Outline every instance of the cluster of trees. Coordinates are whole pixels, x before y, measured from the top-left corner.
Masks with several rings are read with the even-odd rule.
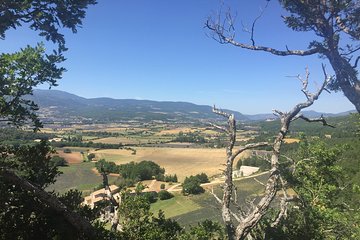
[[[172,182],[174,183],[178,182],[178,179],[176,174],[172,175],[171,174],[169,175],[165,175],[162,181],[168,182]]]
[[[165,169],[160,167],[159,165],[151,161],[147,161],[145,160],[138,163],[132,162],[125,164],[120,165],[118,166],[119,170],[119,172],[124,178],[131,179],[137,181],[150,180],[154,178],[157,179],[163,179],[164,177]]]
[[[98,142],[96,143],[91,141],[87,142],[77,141],[61,141],[59,142],[52,142],[51,145],[58,148],[67,147],[84,147],[88,148],[105,149],[119,149],[123,147],[123,145],[119,143],[119,144],[100,143]]]
[[[324,128],[321,123],[308,124],[307,122],[301,121],[297,121],[293,123],[292,127],[289,131],[289,135],[296,138],[303,133],[309,136],[315,136],[324,139],[326,135],[331,135],[332,138],[340,138],[341,140],[345,138],[352,138],[356,137],[356,114],[350,114],[350,115],[338,117],[332,117],[327,119],[327,122],[336,128]],[[254,141],[266,141],[273,138],[280,126],[280,121],[274,121],[270,122],[262,122],[255,124],[260,127],[260,133]]]
[[[51,157],[50,161],[53,165],[54,166],[58,167],[63,166],[61,167],[68,166],[68,164],[66,160],[64,158],[57,155],[56,155],[52,157]]]
[[[137,163],[133,162],[128,163],[119,165],[117,165],[113,162],[109,162],[104,159],[101,159],[95,163],[96,169],[100,172],[121,174],[122,178],[129,179],[135,182],[154,179],[161,180],[165,179],[164,172],[165,174],[165,169],[160,167],[159,165],[151,161],[147,161],[145,160]],[[176,175],[167,178],[172,180],[177,179]]]
[[[201,187],[200,183],[201,184],[204,183],[208,183],[209,181],[208,177],[205,173],[201,173],[194,176],[192,176],[186,177],[182,185],[182,192],[184,195],[193,194],[199,194],[205,192],[205,189]]]
[[[103,172],[108,174],[111,173],[119,173],[119,165],[117,165],[113,162],[109,162],[104,159],[101,159],[95,163],[95,166],[98,171],[99,172]]]
[[[38,132],[21,130],[17,128],[13,128],[11,127],[9,128],[0,128],[0,143],[5,144],[18,144],[22,143],[25,144],[29,144],[33,143],[34,140],[39,139],[48,140],[55,137],[55,135],[54,134],[46,133],[42,133]]]
[[[189,132],[183,132],[181,130],[173,141],[176,142],[180,142],[197,143],[205,143],[206,141],[206,139],[202,136],[201,136],[199,131]]]

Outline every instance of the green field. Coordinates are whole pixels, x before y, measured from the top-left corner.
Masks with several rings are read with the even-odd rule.
[[[169,218],[188,213],[197,210],[201,208],[201,206],[197,203],[190,197],[184,196],[179,193],[176,193],[174,198],[166,200],[159,200],[155,203],[151,205],[151,210],[153,213],[157,213],[160,209],[164,211],[167,218],[168,217]]]
[[[84,162],[77,164],[71,164],[66,167],[60,167],[59,170],[64,173],[57,178],[56,183],[48,187],[48,190],[54,190],[59,193],[63,193],[71,189],[77,189],[83,192],[83,196],[89,195],[89,193],[93,191],[94,188],[102,184],[102,177],[96,174],[91,170],[96,166],[91,162]],[[116,179],[117,177],[109,176],[110,183]]]
[[[221,215],[221,206],[208,191],[203,194],[188,196],[184,196],[179,193],[175,194],[175,197],[171,199],[163,201],[158,200],[157,202],[151,205],[151,211],[156,214],[160,209],[164,211],[166,217],[171,218],[175,220],[184,226],[193,225],[198,223],[207,219],[222,222]],[[258,183],[252,178],[249,178],[236,181],[234,183],[238,190],[238,201],[244,204],[247,198],[254,198],[260,196],[264,190],[264,187]],[[222,192],[219,185],[214,187],[214,191],[221,199],[222,195]],[[267,174],[256,177],[258,180],[265,182],[268,176]]]

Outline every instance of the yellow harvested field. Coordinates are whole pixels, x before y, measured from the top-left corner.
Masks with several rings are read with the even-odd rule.
[[[103,158],[109,161],[113,161],[117,164],[123,164],[132,161],[138,162],[144,160],[150,160],[165,168],[167,174],[177,174],[180,183],[187,176],[198,174],[203,172],[210,176],[212,176],[221,173],[220,169],[224,169],[224,165],[226,160],[226,154],[225,149],[211,149],[205,148],[201,149],[185,148],[136,148],[136,155],[131,155],[132,152],[127,150],[99,150],[94,152],[98,159]],[[249,153],[243,153],[243,157]]]
[[[300,142],[300,139],[292,138],[285,138],[284,141],[286,143],[296,143]]]
[[[114,144],[120,144],[118,143],[127,144],[139,144],[139,140],[141,144],[142,143],[147,141],[148,140],[140,139],[136,139],[124,137],[108,137],[106,138],[102,138],[94,140],[92,140],[92,142],[97,143]]]
[[[186,127],[184,128],[178,128],[166,130],[163,130],[155,134],[156,135],[161,135],[174,134],[178,134],[180,132],[189,132],[197,130],[195,129],[190,128]]]

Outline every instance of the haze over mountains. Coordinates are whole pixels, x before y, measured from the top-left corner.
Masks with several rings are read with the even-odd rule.
[[[32,96],[28,96],[28,99],[32,100],[39,105],[40,109],[39,113],[41,118],[54,121],[68,120],[111,121],[127,121],[131,120],[146,121],[156,120],[173,121],[205,121],[220,118],[212,112],[212,107],[205,105],[197,105],[192,103],[184,102],[158,101],[127,99],[97,98],[93,98],[87,99],[67,92],[56,90],[41,90],[37,89]],[[225,111],[233,113],[238,121],[264,120],[275,116],[270,114],[245,115],[239,112],[224,109]],[[322,114],[312,111],[308,111],[306,115],[313,118]],[[329,116],[346,115],[348,112],[337,114],[323,114]]]

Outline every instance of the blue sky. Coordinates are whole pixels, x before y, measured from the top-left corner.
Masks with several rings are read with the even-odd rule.
[[[89,8],[83,26],[76,35],[64,30],[69,50],[66,54],[67,61],[63,65],[68,69],[55,89],[62,90],[88,98],[99,97],[146,99],[164,101],[184,101],[207,105],[215,104],[220,107],[239,111],[248,114],[271,112],[274,108],[285,111],[305,98],[300,90],[301,84],[297,79],[286,77],[304,73],[305,66],[309,67],[311,79],[320,85],[323,78],[321,67],[322,62],[328,65],[328,71],[332,72],[329,63],[315,56],[307,57],[279,57],[264,53],[243,50],[229,45],[221,45],[206,35],[210,33],[203,27],[207,17],[218,10],[221,5],[219,0],[185,0],[181,1],[159,0],[155,1],[143,0],[122,1],[100,0],[98,4]],[[283,13],[276,1],[271,1],[263,17],[258,22],[254,38],[258,44],[281,48],[305,49],[312,35],[292,32],[282,22],[280,17]],[[36,33],[24,28],[8,31],[5,40],[1,41],[0,48],[1,52],[15,51],[28,44],[32,45],[41,40]],[[230,5],[237,14],[237,22],[251,27],[252,20],[259,14],[259,7],[264,6],[265,0],[242,1],[225,0],[225,6]],[[355,109],[341,93],[324,93],[312,109],[325,112],[338,112]],[[237,38],[249,42],[249,34],[241,30],[241,25],[238,29]],[[47,44],[50,50],[52,44]]]

